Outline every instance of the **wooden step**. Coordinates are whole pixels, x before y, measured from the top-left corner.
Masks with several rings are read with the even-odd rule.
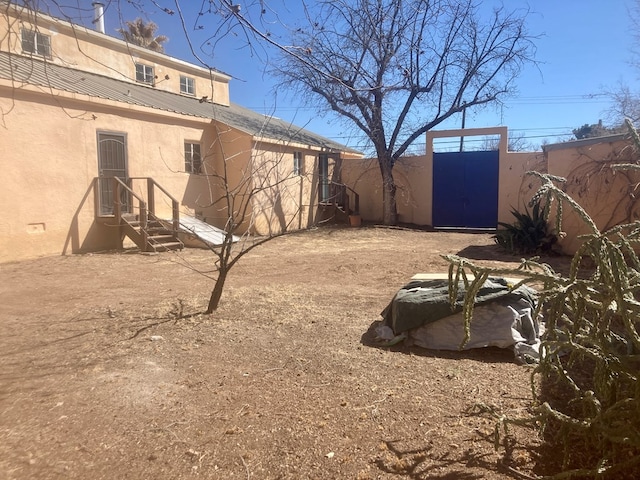
[[[180,250],[184,248],[184,244],[180,241],[176,241],[172,242],[167,242],[155,244],[150,244],[151,248],[156,252],[163,251],[176,250]]]
[[[170,230],[161,222],[153,218],[149,218],[144,232],[138,216],[131,215],[127,218],[123,218],[123,224],[129,228],[129,237],[138,245],[141,250],[156,252],[183,249],[184,245],[177,237],[174,232]],[[146,245],[142,245],[144,237],[143,233],[146,233]]]
[[[177,241],[176,237],[173,235],[169,233],[164,233],[166,234],[159,234],[149,235],[147,238],[150,243],[164,243],[168,242]]]

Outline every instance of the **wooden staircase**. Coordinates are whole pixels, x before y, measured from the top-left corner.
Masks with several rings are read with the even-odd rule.
[[[129,238],[144,252],[159,252],[173,250],[180,250],[184,248],[184,244],[178,237],[177,233],[165,225],[165,223],[158,219],[153,215],[149,214],[147,219],[146,226],[144,226],[138,215],[123,215],[121,219],[121,224],[122,232]]]
[[[157,252],[183,249],[185,244],[178,238],[179,226],[179,204],[166,190],[149,177],[131,177],[125,181],[117,177],[96,177],[96,190],[101,196],[102,204],[97,209],[106,207],[106,211],[96,211],[96,217],[102,218],[105,223],[119,228],[121,245],[125,237],[130,238],[142,252]],[[162,220],[156,214],[156,192],[164,196],[163,204],[172,204],[172,220]],[[134,182],[141,182],[147,187],[141,189],[145,194],[134,192]],[[97,200],[96,205],[101,202]],[[108,201],[104,202],[105,197]]]
[[[346,185],[334,182],[328,183],[328,195],[320,199],[319,206],[321,217],[320,221],[323,222],[349,223],[354,226],[353,218],[357,216],[359,221],[359,195],[352,189]]]

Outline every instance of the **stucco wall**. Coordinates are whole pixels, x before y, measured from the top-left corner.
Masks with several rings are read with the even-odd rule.
[[[194,209],[189,200],[209,191],[205,179],[184,172],[184,139],[201,139],[205,142],[208,123],[174,115],[159,116],[146,110],[95,101],[88,112],[86,103],[62,95],[54,96],[33,92],[26,88],[14,90],[9,86],[0,84],[0,108],[7,113],[3,116],[4,128],[0,128],[0,143],[3,147],[0,164],[3,175],[0,199],[4,214],[0,226],[0,263],[41,255],[58,254],[118,247],[117,229],[104,226],[95,220],[93,180],[98,174],[97,145],[97,132],[124,133],[127,139],[128,173],[131,177],[152,177],[179,200],[182,212],[194,214]],[[159,197],[156,205],[161,215],[170,213],[170,204]],[[146,199],[146,187],[137,182],[133,187]]]
[[[432,172],[433,168],[433,139],[452,137],[498,134],[502,136],[499,146],[500,161],[499,166],[498,222],[512,222],[511,209],[520,206],[522,202],[523,176],[526,171],[544,166],[543,152],[517,153],[507,151],[507,127],[495,127],[497,128],[442,131],[429,132],[427,139],[427,155],[400,158],[394,167],[393,173],[397,188],[396,200],[400,222],[424,226],[432,226],[433,190]],[[361,215],[365,221],[378,222],[382,221],[382,198],[381,175],[376,159],[362,159],[343,161],[343,181],[354,189],[360,196]]]
[[[528,203],[538,185],[525,175],[528,171],[546,172],[546,160],[543,152],[508,152],[501,157],[499,175],[499,188],[498,221],[505,223],[513,223],[514,219],[512,214],[512,210],[523,211],[523,207]]]
[[[611,164],[628,162],[635,157],[636,153],[628,140],[616,136],[611,138],[592,139],[553,145],[546,149],[549,173],[566,178],[567,182],[564,188],[567,194],[582,206],[595,223],[599,230],[603,231],[622,223],[628,223],[640,219],[640,208],[635,198],[637,194],[637,186],[640,182],[640,177],[638,173],[619,171],[614,173],[610,168]],[[565,207],[563,211],[562,231],[566,234],[559,243],[564,252],[574,254],[583,242],[578,237],[583,234],[591,233],[586,225],[572,209]]]
[[[290,147],[277,148],[271,145],[261,144],[256,146],[252,160],[252,168],[253,186],[256,192],[252,199],[252,209],[253,213],[252,230],[261,235],[274,234],[309,227],[314,221],[317,204],[317,195],[316,156],[307,152],[303,152],[305,168],[301,175],[295,175],[293,171],[293,154],[297,149]]]
[[[629,223],[640,219],[640,196],[637,191],[640,184],[640,173],[625,171],[614,172],[609,166],[618,163],[628,163],[637,157],[637,153],[622,135],[548,145],[543,152],[518,153],[506,151],[506,145],[500,145],[499,173],[498,222],[514,223],[513,209],[522,212],[541,184],[536,178],[524,175],[529,171],[536,171],[567,178],[564,191],[582,206],[601,232],[621,223]],[[393,169],[397,187],[397,204],[400,221],[430,227],[432,216],[432,152],[428,151],[426,156],[401,158]],[[382,218],[382,201],[381,178],[376,159],[346,160],[343,165],[343,181],[361,195],[361,214],[365,221],[379,222]],[[564,207],[562,224],[563,237],[558,244],[565,254],[574,254],[581,244],[580,235],[590,233],[586,225],[572,209]],[[428,149],[434,138],[459,136],[464,132],[456,130],[444,132],[430,132],[427,143]],[[508,134],[505,128],[494,129],[506,139]],[[480,129],[481,134],[486,134],[486,129]],[[466,135],[477,132],[464,131]]]
[[[31,11],[17,7],[3,7],[0,11],[0,50],[22,55],[21,29],[35,29],[51,38],[51,57],[46,60],[59,65],[74,68],[99,74],[124,81],[135,82],[136,76],[135,64],[140,63],[154,67],[154,73],[157,78],[153,88],[180,94],[180,74],[193,78],[195,82],[195,98],[207,96],[209,100],[221,105],[229,105],[229,76],[213,71],[143,48],[129,44],[117,38],[41,14],[35,14]]]

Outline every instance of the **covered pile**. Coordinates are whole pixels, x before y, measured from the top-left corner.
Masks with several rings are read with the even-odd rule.
[[[481,287],[476,297],[470,328],[470,340],[463,345],[465,332],[462,308],[465,292],[464,283],[459,285],[455,307],[451,308],[448,280],[415,280],[401,288],[381,314],[384,322],[375,330],[379,338],[391,344],[402,340],[429,349],[451,350],[468,349],[492,346],[504,348],[513,348],[517,362],[532,363],[539,359],[540,325],[534,315],[537,294],[533,289],[523,285],[513,290],[511,285],[505,278],[491,277]]]

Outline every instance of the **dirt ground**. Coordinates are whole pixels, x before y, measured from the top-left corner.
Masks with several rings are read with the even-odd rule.
[[[192,248],[177,254],[142,255],[136,252],[57,256],[0,266],[0,479],[212,478],[219,479],[512,479],[509,467],[531,474],[545,465],[537,455],[538,440],[514,431],[524,448],[516,447],[504,462],[490,440],[495,421],[477,413],[486,405],[503,415],[524,415],[531,398],[529,368],[516,365],[509,350],[485,349],[466,352],[438,352],[405,347],[377,348],[367,343],[367,332],[396,292],[417,272],[446,272],[447,265],[440,255],[455,252],[487,265],[515,264],[519,258],[503,255],[488,234],[441,233],[401,229],[326,227],[273,240],[249,254],[231,271],[219,310],[212,316],[202,315],[213,282],[193,270],[212,271],[212,253]],[[565,259],[551,259],[563,266]]]

